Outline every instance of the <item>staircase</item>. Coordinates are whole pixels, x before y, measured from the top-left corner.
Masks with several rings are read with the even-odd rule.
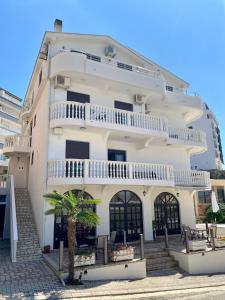
[[[145,249],[146,269],[147,273],[155,271],[165,272],[170,271],[176,271],[178,267],[178,263],[175,261],[173,257],[171,257],[167,251],[161,247],[153,245],[152,243],[145,243]]]
[[[17,250],[17,261],[27,261],[31,260],[40,259],[42,255],[41,250],[39,243],[35,224],[33,214],[31,202],[29,194],[27,189],[15,189],[16,214],[17,220],[18,235]]]

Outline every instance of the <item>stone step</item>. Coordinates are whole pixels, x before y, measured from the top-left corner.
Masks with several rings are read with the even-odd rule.
[[[147,259],[146,264],[148,266],[159,264],[163,264],[169,262],[174,261],[170,256],[166,256],[164,257],[160,257],[152,259]]]
[[[147,273],[149,271],[159,270],[164,271],[162,270],[174,269],[178,267],[178,263],[175,261],[169,261],[171,262],[167,262],[162,264],[157,264],[149,266],[146,266]]]

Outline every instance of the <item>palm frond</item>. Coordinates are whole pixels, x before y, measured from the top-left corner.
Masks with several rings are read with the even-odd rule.
[[[77,216],[77,222],[84,226],[91,227],[93,227],[99,224],[99,217],[96,213],[89,209],[85,209],[87,210],[80,211],[78,215]]]
[[[45,212],[46,215],[52,215],[52,214],[56,215],[62,212],[62,209],[56,208],[52,208],[54,209],[50,209],[46,211]]]

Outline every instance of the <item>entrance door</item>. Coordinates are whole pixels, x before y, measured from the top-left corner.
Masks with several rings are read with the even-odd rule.
[[[110,232],[117,231],[117,241],[119,242],[123,241],[123,229],[126,233],[127,241],[133,241],[139,239],[139,234],[143,233],[142,205],[141,201],[135,193],[128,191],[120,191],[111,199],[110,204]]]
[[[155,223],[156,235],[163,235],[164,233],[164,226],[166,226],[168,231],[168,234],[179,234],[180,232],[180,220],[179,207],[179,203],[178,201],[172,194],[164,192],[164,193],[159,194],[156,199],[154,204],[155,218]]]

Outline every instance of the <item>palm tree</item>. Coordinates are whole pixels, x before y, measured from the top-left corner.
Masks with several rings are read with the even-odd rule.
[[[43,195],[46,199],[54,208],[48,210],[44,213],[48,215],[55,214],[63,214],[67,216],[67,226],[68,248],[68,257],[69,261],[68,272],[69,270],[68,283],[71,284],[77,284],[79,280],[75,280],[74,275],[75,275],[74,268],[74,262],[75,248],[77,244],[76,237],[76,224],[78,223],[84,226],[88,227],[92,227],[96,226],[99,222],[99,218],[95,212],[91,208],[91,204],[99,204],[101,200],[93,199],[85,199],[85,189],[83,189],[76,195],[71,191],[65,194],[61,194],[56,191],[52,193]]]

